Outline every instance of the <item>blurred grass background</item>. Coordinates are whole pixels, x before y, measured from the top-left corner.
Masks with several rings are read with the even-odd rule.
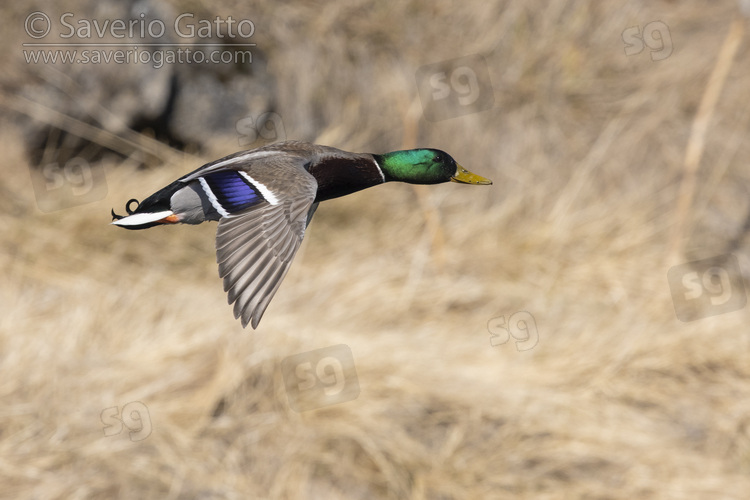
[[[418,145],[446,150],[468,169],[495,181],[492,187],[386,185],[325,203],[317,212],[296,260],[257,331],[245,330],[233,318],[216,272],[213,224],[125,232],[109,225],[109,209],[145,196],[205,162],[241,149],[232,130],[241,116],[227,110],[224,134],[206,126],[201,144],[179,151],[152,144],[148,131],[112,133],[136,139],[132,153],[91,159],[106,175],[106,198],[69,208],[42,213],[32,186],[34,145],[29,129],[54,122],[54,113],[33,113],[28,88],[49,85],[43,69],[23,62],[24,20],[31,10],[104,19],[89,3],[3,5],[0,149],[0,270],[0,495],[4,498],[436,498],[746,498],[750,487],[750,374],[747,308],[686,323],[677,320],[666,275],[671,266],[732,251],[749,270],[743,226],[750,202],[749,44],[741,30],[706,131],[704,149],[684,227],[676,232],[678,199],[693,122],[731,25],[745,26],[736,2],[669,1],[451,2],[172,2],[163,5],[204,18],[252,19],[256,27],[258,78],[269,78],[269,108],[283,120],[286,138],[310,140],[352,151],[381,152]],[[337,344],[351,347],[362,393],[353,401],[300,413],[290,409],[279,365],[287,356]],[[415,77],[419,67],[474,54],[484,57],[494,93],[493,108],[435,122],[425,120]],[[103,434],[102,410],[134,402],[145,404],[153,432],[141,441]],[[492,348],[487,322],[520,311],[532,313],[539,331],[538,345],[518,352],[513,341]],[[623,31],[661,21],[674,48],[668,58],[653,60],[650,47],[628,57]],[[99,68],[69,66],[60,72],[95,73]],[[83,94],[72,101],[90,110]],[[147,147],[154,158],[142,168]]]

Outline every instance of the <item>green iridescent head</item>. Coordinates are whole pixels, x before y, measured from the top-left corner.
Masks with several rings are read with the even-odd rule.
[[[461,166],[449,155],[441,150],[433,149],[412,149],[392,152],[374,156],[387,181],[397,181],[415,184],[436,184],[450,181],[469,184],[480,184],[484,185],[493,184],[490,180],[469,172]]]

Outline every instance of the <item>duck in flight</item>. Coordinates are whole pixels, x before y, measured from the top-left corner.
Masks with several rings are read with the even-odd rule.
[[[112,211],[113,224],[128,229],[142,229],[165,224],[197,224],[207,221],[218,221],[216,249],[219,272],[236,318],[240,318],[244,328],[249,323],[256,329],[263,314],[288,271],[295,254],[301,243],[308,225],[320,202],[345,195],[390,181],[397,181],[415,184],[436,184],[450,181],[467,184],[490,185],[490,180],[467,171],[445,152],[435,149],[413,149],[380,154],[351,153],[331,147],[296,141],[287,141],[237,153],[209,163],[178,179],[140,202],[131,199],[126,205],[127,216],[119,216]]]

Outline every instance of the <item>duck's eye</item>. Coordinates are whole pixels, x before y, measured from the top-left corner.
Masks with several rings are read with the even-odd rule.
[[[440,163],[441,161],[441,157],[440,155],[436,155],[433,157],[433,161],[437,163]]]

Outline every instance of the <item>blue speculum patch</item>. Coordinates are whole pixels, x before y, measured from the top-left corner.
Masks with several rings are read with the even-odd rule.
[[[240,211],[264,200],[264,199],[254,186],[236,171],[223,171],[206,175],[204,178],[219,203],[227,212],[232,213]]]

